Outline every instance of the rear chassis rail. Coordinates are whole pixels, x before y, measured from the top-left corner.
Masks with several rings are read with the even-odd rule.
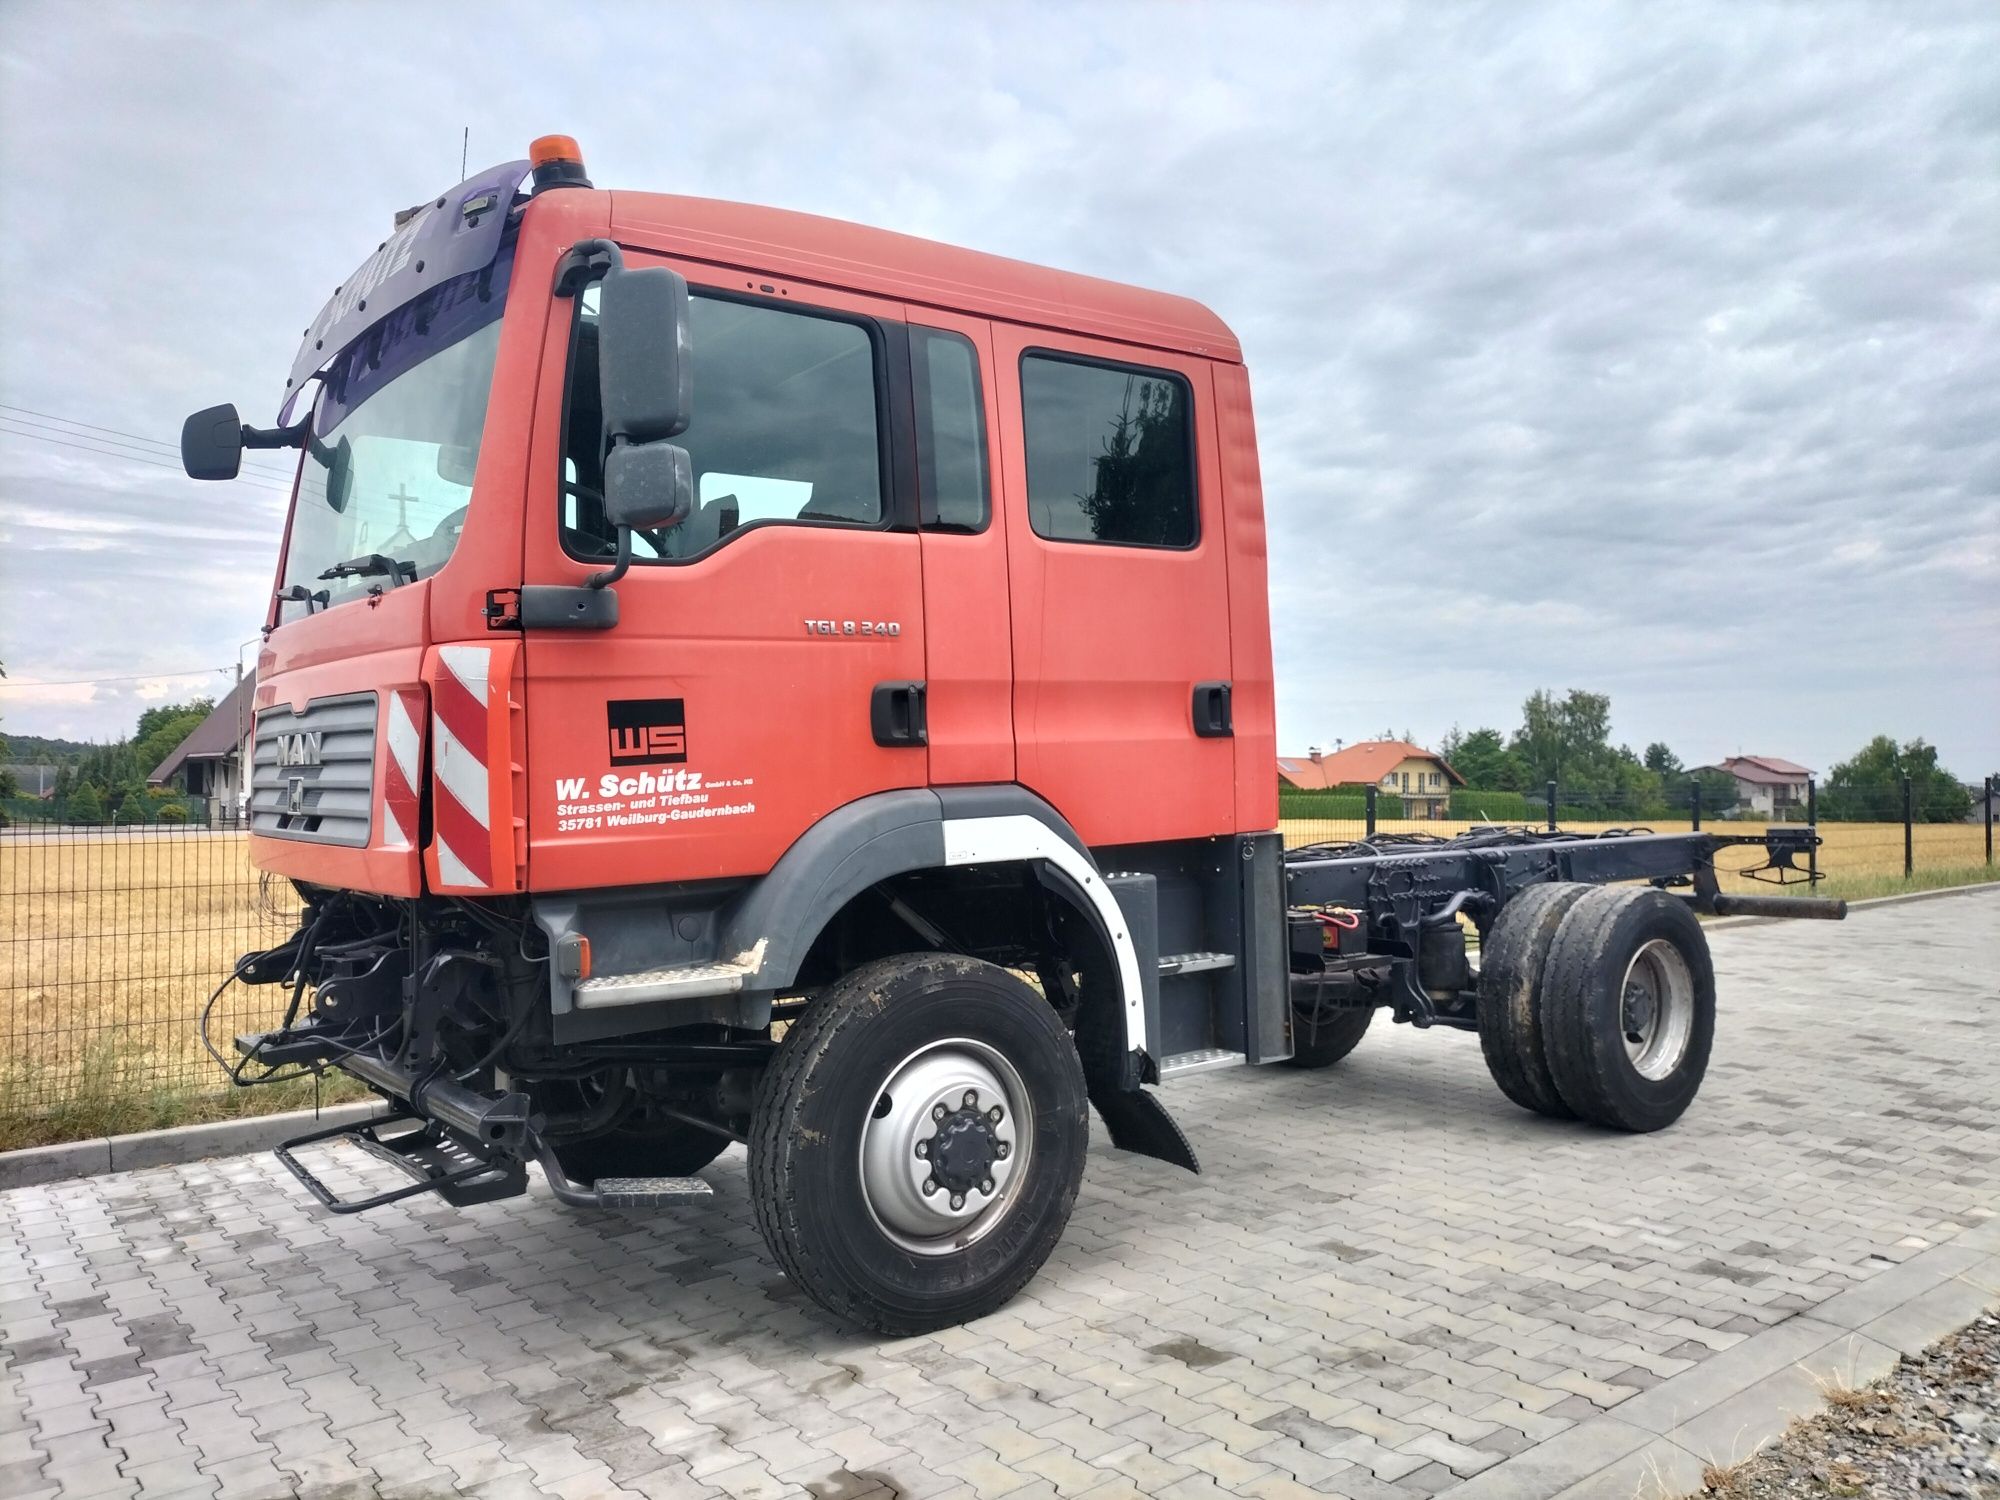
[[[1815,827],[1774,827],[1764,834],[1662,833],[1634,829],[1591,835],[1524,829],[1478,830],[1452,838],[1400,835],[1287,850],[1284,863],[1294,1006],[1354,1009],[1389,1004],[1399,1022],[1476,1030],[1474,979],[1465,954],[1464,915],[1483,937],[1505,904],[1530,887],[1548,881],[1593,885],[1645,881],[1659,888],[1686,891],[1684,898],[1699,915],[1842,919],[1846,902],[1824,898],[1727,895],[1718,889],[1716,854],[1726,848],[1759,848],[1767,859],[1740,872],[1783,885],[1816,881],[1796,861],[1820,843]]]

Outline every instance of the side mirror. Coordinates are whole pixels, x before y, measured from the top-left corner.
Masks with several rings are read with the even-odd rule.
[[[607,271],[600,282],[598,322],[600,386],[605,435],[615,443],[647,444],[681,434],[691,418],[691,364],[688,287],[684,277],[666,267],[627,269],[619,265]]]
[[[685,449],[663,441],[618,444],[606,458],[604,478],[604,507],[606,518],[614,525],[624,529],[651,530],[671,528],[684,522],[694,509],[694,486],[690,456]]]
[[[229,480],[238,477],[243,446],[243,425],[234,404],[224,404],[197,412],[185,419],[181,439],[181,453],[186,474],[198,480]]]

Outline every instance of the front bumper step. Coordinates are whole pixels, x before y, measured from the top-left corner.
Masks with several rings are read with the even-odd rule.
[[[292,1139],[277,1147],[274,1155],[328,1211],[338,1214],[358,1213],[423,1193],[436,1192],[453,1206],[469,1206],[519,1195],[527,1190],[525,1166],[518,1159],[497,1157],[469,1146],[435,1121],[427,1121],[406,1110],[381,1118],[323,1129]],[[393,1165],[415,1180],[407,1184],[360,1198],[342,1198],[295,1156],[298,1149],[346,1138],[373,1157]]]

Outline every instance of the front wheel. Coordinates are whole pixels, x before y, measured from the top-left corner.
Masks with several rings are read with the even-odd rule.
[[[785,1037],[759,1084],[749,1146],[749,1182],[756,1219],[776,1261],[799,1286],[835,1316],[880,1332],[907,1336],[975,1318],[1003,1306],[1039,1269],[1063,1232],[1080,1185],[1088,1131],[1087,1093],[1074,1042],[1050,1006],[1025,983],[994,965],[954,955],[903,955],[867,964],[827,987]]]

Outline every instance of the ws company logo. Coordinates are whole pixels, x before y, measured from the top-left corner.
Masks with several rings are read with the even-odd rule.
[[[681,763],[688,759],[684,699],[655,699],[651,700],[615,700],[607,702],[607,727],[610,764],[623,765]]]

